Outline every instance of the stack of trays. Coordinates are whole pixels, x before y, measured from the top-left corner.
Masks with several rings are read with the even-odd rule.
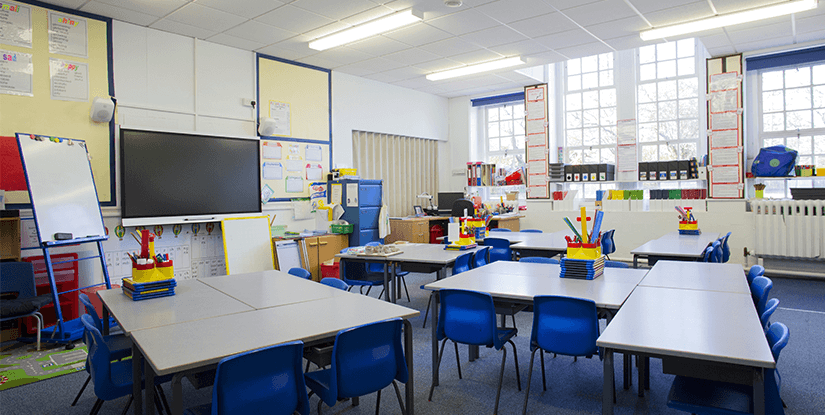
[[[143,283],[136,283],[130,278],[123,278],[122,291],[126,295],[135,301],[146,300],[146,299],[162,297],[175,295],[175,289],[176,283],[175,279],[162,280]]]
[[[570,259],[566,257],[562,258],[560,262],[561,271],[560,278],[569,278],[591,280],[602,276],[604,269],[604,255],[595,260]]]
[[[548,182],[564,182],[565,180],[564,167],[564,163],[549,163],[548,168]]]
[[[682,235],[701,235],[701,230],[699,229],[690,230],[684,229],[679,229],[679,234]]]
[[[455,250],[460,251],[472,249],[477,247],[477,244],[473,243],[474,244],[461,245],[455,244],[451,244],[445,245],[444,249],[447,250]]]

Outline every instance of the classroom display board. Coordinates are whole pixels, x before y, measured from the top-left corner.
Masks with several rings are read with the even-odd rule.
[[[221,220],[221,227],[223,236],[226,270],[228,275],[269,270],[274,270],[274,262],[269,217],[264,215],[241,218],[229,218]]]
[[[261,169],[262,185],[265,191],[270,193],[268,201],[295,198],[305,198],[310,196],[310,183],[326,181],[326,176],[329,171],[329,144],[321,144],[297,141],[290,141],[261,138]]]
[[[742,54],[711,59],[707,59],[707,83],[708,101],[707,108],[709,128],[708,137],[708,197],[715,199],[741,199],[744,195],[744,166],[742,90]]]
[[[87,152],[87,145],[84,141],[24,134],[18,134],[17,138],[27,179],[28,191],[31,195],[36,226],[39,240],[41,244],[58,240],[54,235],[58,233],[71,234],[66,239],[74,239],[88,237],[102,237],[106,234]]]
[[[527,174],[527,199],[547,199],[550,195],[548,189],[548,135],[547,130],[548,126],[547,117],[547,83],[524,87],[525,99]]]
[[[113,76],[110,50],[111,38],[111,19],[76,11],[69,12],[57,7],[53,9],[24,3],[1,1],[0,8],[0,111],[2,117],[0,136],[10,137],[20,132],[84,140],[91,159],[91,166],[100,202],[105,205],[115,205],[113,145],[114,122],[96,123],[90,119],[91,102],[96,97],[107,98],[114,95]],[[28,193],[22,188],[6,192],[6,204],[30,204]],[[9,162],[4,158],[2,164]]]

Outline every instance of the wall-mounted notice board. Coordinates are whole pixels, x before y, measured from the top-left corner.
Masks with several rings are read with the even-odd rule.
[[[742,198],[744,194],[744,166],[742,88],[742,58],[741,54],[707,60],[708,122],[709,126],[708,141],[708,194],[711,199],[735,199]]]
[[[3,0],[0,9],[0,22],[4,27],[0,34],[0,109],[0,136],[13,136],[18,132],[85,140],[91,159],[91,166],[101,205],[115,205],[114,128],[114,123],[95,123],[90,118],[90,109],[93,98],[114,96],[111,43],[111,19],[74,10],[70,10],[37,2],[15,2]],[[30,208],[28,193],[24,190],[6,192],[6,203],[13,208]]]
[[[527,194],[527,199],[545,199],[549,198],[548,184],[547,180],[548,174],[547,98],[547,83],[524,87],[525,99],[525,106],[526,128]]]
[[[270,201],[298,198],[305,198],[310,196],[309,184],[313,182],[326,181],[326,176],[329,171],[329,145],[303,141],[292,141],[261,138],[261,168],[262,186],[268,185],[273,191]]]

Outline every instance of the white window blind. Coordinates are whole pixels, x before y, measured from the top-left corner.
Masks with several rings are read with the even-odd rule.
[[[435,140],[369,132],[353,131],[353,163],[361,179],[383,179],[383,203],[389,206],[389,216],[405,216],[414,214],[413,206],[418,205],[426,208],[429,201],[416,197],[425,192],[434,196],[438,194],[438,142]]]

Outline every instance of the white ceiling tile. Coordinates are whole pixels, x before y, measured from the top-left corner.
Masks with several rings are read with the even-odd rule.
[[[233,47],[245,50],[254,50],[266,46],[266,44],[236,37],[223,33],[219,33],[205,40],[206,41],[219,44]]]
[[[407,66],[383,72],[381,73],[383,74],[397,78],[397,80],[401,80],[413,78],[418,77],[422,77],[428,73],[428,72],[422,69],[416,67]]]
[[[306,57],[297,60],[298,62],[307,64],[315,66],[326,69],[335,69],[341,65],[334,62],[321,58],[316,55],[313,56]]]
[[[305,52],[299,52],[294,50],[282,48],[277,45],[270,45],[256,50],[256,52],[267,55],[281,58],[296,61],[299,59],[309,56],[317,51],[312,50]]]
[[[443,0],[395,0],[383,4],[383,6],[387,7],[395,11],[403,10],[411,7],[421,11],[425,21],[445,15],[454,13],[471,8],[465,0],[464,5],[458,8],[452,8],[444,6]]]
[[[696,0],[670,0],[666,1],[658,0],[627,0],[642,14],[680,6],[696,2]],[[704,4],[707,4],[706,0]]]
[[[732,55],[737,53],[733,46],[721,46],[723,47],[712,48],[708,48],[708,53],[713,57],[722,57]]]
[[[451,56],[476,50],[480,48],[457,37],[451,38],[436,42],[421,46],[421,48],[428,51],[439,55],[443,57]]]
[[[738,43],[735,45],[737,53],[740,53],[765,49],[782,46],[793,45],[793,37],[778,37],[773,38],[766,38],[756,42]]]
[[[490,61],[497,60],[505,57],[501,55],[485,49],[480,49],[472,52],[450,56],[450,59],[457,61],[461,63],[469,65]]]
[[[549,0],[546,2],[554,7],[559,10],[564,10],[575,7],[585,4],[594,3],[600,0]]]
[[[825,30],[816,31],[808,32],[801,34],[797,34],[796,39],[797,43],[807,42],[812,41],[820,41],[825,40]],[[825,27],[824,25],[820,27]]]
[[[290,5],[286,5],[258,17],[254,20],[264,23],[286,30],[299,33],[305,33],[311,30],[333,23],[333,20],[317,14]],[[339,27],[344,28],[348,26],[343,24]]]
[[[256,42],[265,45],[273,44],[295,36],[297,34],[262,23],[252,20],[245,22],[226,31],[223,33],[236,37]]]
[[[371,59],[375,56],[366,53],[351,49],[345,46],[323,51],[315,55],[323,59],[336,63],[340,66],[347,65],[357,62]]]
[[[792,35],[790,18],[786,21],[742,30],[731,30],[734,28],[726,28],[729,37],[734,44],[741,44],[764,40],[766,39],[786,36],[791,37]]]
[[[146,26],[158,20],[158,17],[147,14],[118,7],[96,1],[90,1],[79,9],[83,11],[96,14],[112,18],[113,19],[142,26]]]
[[[725,32],[721,29],[716,29],[716,30],[707,32],[708,34],[701,36],[700,40],[704,46],[708,49],[719,48],[724,47],[728,47],[732,46],[730,40]]]
[[[365,11],[361,12],[349,17],[342,19],[342,22],[355,26],[364,23],[386,16],[395,12],[394,10],[388,7],[378,6]]]
[[[371,68],[376,72],[382,72],[390,70],[399,68],[404,66],[403,64],[379,57],[380,58],[375,58],[361,61],[360,63]]]
[[[796,19],[796,34],[819,31],[825,27],[825,15],[817,15],[809,17]]]
[[[319,52],[316,50],[308,48],[308,42],[300,36],[295,37],[276,43],[274,46],[279,49],[291,50],[292,51],[300,54],[303,56],[307,56],[316,54]]]
[[[334,69],[336,71],[360,77],[364,77],[368,75],[376,73],[374,69],[359,62],[359,63],[351,65],[342,66]]]
[[[522,56],[522,60],[526,62],[528,66],[532,66],[557,62],[560,62],[568,59],[568,57],[554,51],[546,51],[525,56]]]
[[[637,15],[623,0],[604,0],[597,2],[583,5],[564,10],[563,13],[580,25],[588,26]]]
[[[279,7],[290,0],[283,2],[275,0],[233,0],[229,1],[223,0],[196,0],[199,4],[251,19],[261,15]]]
[[[454,35],[460,35],[492,27],[498,25],[495,20],[483,14],[471,9],[442,17],[426,22],[429,24]]]
[[[505,56],[528,55],[546,51],[548,50],[548,48],[535,40],[523,40],[525,41],[516,42],[489,48],[490,50]]]
[[[407,65],[415,65],[419,63],[436,60],[441,57],[440,56],[419,48],[411,48],[402,51],[382,56],[385,58]]]
[[[460,36],[464,40],[474,43],[479,46],[488,48],[505,44],[526,40],[527,37],[505,26],[496,26],[491,28],[470,33]]]
[[[528,37],[535,38],[555,33],[559,33],[576,28],[578,27],[566,17],[560,13],[555,12],[515,22],[509,24],[509,26]]]
[[[200,39],[206,39],[216,34],[216,32],[214,31],[192,26],[182,23],[171,21],[166,19],[162,19],[150,25],[149,27],[168,32],[182,35]]]
[[[446,91],[442,88],[438,86],[431,85],[422,88],[418,88],[418,91],[435,95],[441,95],[445,93]]]
[[[600,39],[604,40],[627,36],[633,34],[637,36],[641,30],[649,29],[650,27],[639,15],[634,15],[629,17],[586,27],[587,30]]]
[[[348,48],[367,53],[373,56],[380,56],[397,52],[410,48],[410,46],[404,43],[382,36],[374,36],[374,37],[346,45]]]
[[[543,0],[499,0],[479,7],[474,9],[496,20],[505,24],[530,18],[536,16],[556,11]]]
[[[657,41],[643,41],[638,34],[634,34],[625,36],[604,41],[610,45],[610,46],[619,51],[632,49],[651,44],[657,43]]]
[[[290,4],[295,6],[329,18],[333,20],[340,20],[357,14],[373,8],[376,4],[367,0],[349,0],[345,1],[335,0],[297,0]]]
[[[350,27],[352,27],[341,22],[334,22],[329,24],[303,33],[302,35],[308,43],[311,40],[317,39]]]
[[[188,25],[214,31],[221,32],[237,25],[247,20],[242,17],[215,9],[200,5],[196,3],[191,3],[169,15],[167,19],[175,22],[184,23]]]
[[[723,14],[736,12],[755,8],[775,3],[784,2],[783,0],[711,0],[718,13]]]
[[[100,1],[115,6],[159,17],[163,17],[185,5],[191,2],[188,0],[132,0],[128,1],[118,0],[98,0]],[[216,31],[218,29],[212,29]]]
[[[571,58],[584,57],[602,53],[611,52],[612,50],[601,42],[594,42],[582,45],[579,45],[572,47],[557,49],[557,52],[565,55]]]
[[[565,48],[592,42],[597,39],[580,28],[576,28],[576,29],[537,38],[535,40],[544,45],[552,49],[558,49]]]
[[[658,27],[691,21],[712,16],[713,13],[706,0],[695,2],[650,12],[642,12],[645,17],[654,27]]]
[[[524,83],[525,82],[533,82],[537,81],[533,78],[520,73],[516,71],[510,71],[508,72],[497,73],[496,76],[512,82]]]
[[[416,89],[425,87],[429,86],[430,81],[423,77],[419,77],[417,78],[408,79],[395,82],[393,84],[400,87],[411,89]]]
[[[365,78],[370,79],[376,81],[386,83],[391,83],[401,81],[405,78],[400,78],[384,72],[385,73],[375,73],[363,76]]]
[[[424,23],[419,23],[394,31],[381,35],[413,46],[419,46],[439,41],[451,37],[449,33]]]
[[[441,59],[425,62],[420,63],[415,65],[415,67],[419,68],[429,73],[450,69],[462,66],[464,66],[460,63],[450,59],[443,58]]]
[[[77,9],[89,0],[49,0],[45,3],[72,9]]]

